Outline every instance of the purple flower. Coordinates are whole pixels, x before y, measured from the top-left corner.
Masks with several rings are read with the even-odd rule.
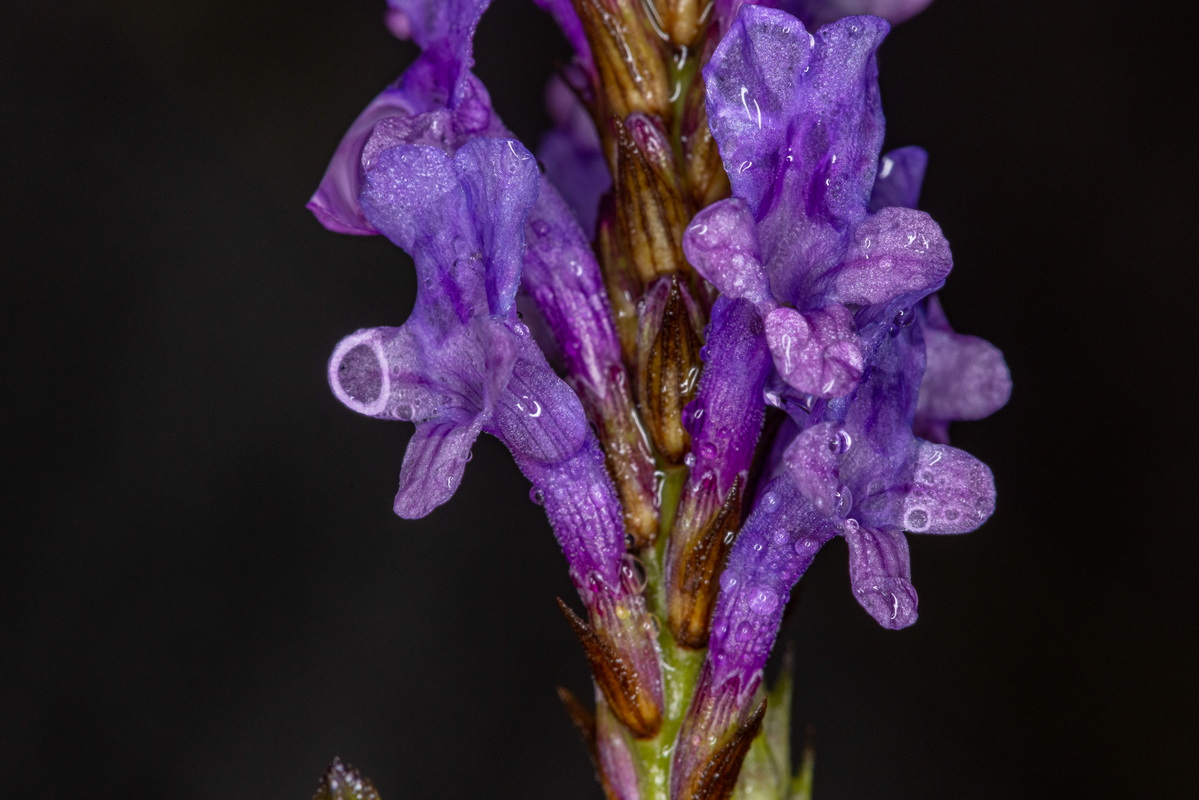
[[[735,196],[700,211],[689,228],[684,242],[688,259],[725,294],[753,301],[764,321],[767,340],[779,375],[796,393],[821,397],[842,397],[853,389],[895,315],[941,286],[952,264],[949,249],[937,225],[924,213],[905,208],[884,208],[871,213],[870,199],[883,132],[874,52],[889,28],[881,18],[852,16],[809,34],[798,19],[776,9],[745,6],[704,70],[709,117]]]
[[[483,85],[469,73],[471,36],[486,2],[392,2],[391,25],[425,48],[413,66],[356,121],[334,158],[310,207],[327,227],[352,233],[382,233],[414,257],[419,290],[413,313],[402,327],[361,330],[337,345],[328,373],[335,395],[353,409],[372,416],[415,421],[417,428],[406,453],[394,509],[403,517],[421,517],[448,499],[458,487],[474,440],[485,431],[506,443],[546,511],[589,613],[589,625],[568,612],[612,709],[626,726],[648,736],[659,726],[662,694],[658,653],[640,589],[624,575],[625,531],[622,507],[577,393],[553,371],[515,310],[520,279],[555,333],[570,374],[583,395],[602,407],[621,407],[608,388],[614,369],[623,370],[597,267],[580,229],[562,199],[540,176],[532,155],[509,135],[492,111]]]

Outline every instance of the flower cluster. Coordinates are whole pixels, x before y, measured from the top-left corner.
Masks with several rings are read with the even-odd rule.
[[[556,19],[577,55],[549,90],[556,127],[543,142],[541,163],[507,131],[471,68],[473,32],[489,0],[389,0],[388,26],[423,50],[411,67],[367,107],[344,138],[309,208],[331,231],[385,235],[413,257],[418,277],[417,304],[402,327],[361,330],[339,343],[329,364],[329,382],[340,401],[366,416],[415,422],[394,505],[400,517],[424,517],[456,492],[475,439],[484,431],[503,441],[543,504],[587,614],[562,609],[583,645],[598,687],[594,716],[570,697],[567,704],[591,741],[600,781],[613,798],[721,798],[730,796],[766,713],[761,677],[792,589],[824,542],[841,535],[849,544],[851,585],[858,602],[885,628],[903,628],[917,619],[905,533],[963,533],[977,528],[994,510],[994,486],[987,466],[946,442],[949,422],[987,416],[1006,402],[1011,382],[998,349],[950,329],[936,296],[953,263],[937,223],[915,208],[927,155],[910,146],[880,156],[883,128],[875,54],[890,25],[920,11],[930,0],[793,0],[758,4],[733,0],[536,0]],[[779,786],[759,796],[789,797],[789,755],[775,752]]]

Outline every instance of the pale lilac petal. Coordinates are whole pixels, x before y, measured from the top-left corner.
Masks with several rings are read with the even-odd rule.
[[[946,445],[922,441],[916,454],[915,469],[910,490],[904,500],[901,523],[903,528],[912,532],[941,534],[964,533],[973,531],[990,517],[995,507],[995,487],[990,469],[968,453]]]
[[[928,160],[928,153],[920,147],[910,146],[892,150],[882,156],[871,195],[870,209],[874,214],[886,207],[896,207],[917,208],[919,197]]]
[[[483,387],[482,366],[488,360],[485,341],[489,337],[477,325],[440,335],[418,315],[402,327],[365,329],[343,339],[336,348],[328,366],[328,378],[335,395],[352,410],[377,418],[419,422],[451,418],[460,420],[483,411],[489,391]],[[511,369],[511,358],[490,364],[494,379],[504,386]]]
[[[855,229],[852,242],[842,262],[829,278],[833,284],[832,296],[841,303],[863,306],[874,305],[893,305],[910,306],[942,286],[952,266],[952,257],[948,245],[939,227],[926,213],[910,209],[893,207],[883,209],[865,220]]]
[[[800,392],[821,397],[843,396],[851,391],[861,376],[864,362],[855,331],[852,316],[844,306],[834,305],[804,313],[788,307],[777,308],[765,318],[767,340],[776,368],[786,382]]]
[[[688,262],[723,294],[732,298],[744,298],[756,304],[767,302],[770,296],[767,273],[761,263],[756,223],[745,201],[738,196],[708,206],[697,214],[684,234],[683,247]]]
[[[898,531],[862,527],[851,519],[846,521],[843,534],[849,548],[850,558],[850,578],[855,598],[870,615],[884,628],[896,630],[912,625],[917,620],[917,594],[912,584],[909,549],[904,535]]]
[[[943,442],[944,438],[936,435],[949,421],[982,419],[1004,406],[1012,393],[1010,373],[1000,350],[984,339],[955,333],[949,326],[936,296],[930,298],[925,311],[924,334],[928,363],[921,386],[917,414],[918,431],[925,438]],[[925,435],[931,427],[933,435]]]
[[[359,205],[358,195],[362,185],[361,157],[363,149],[375,126],[379,121],[388,117],[411,114],[411,109],[406,95],[394,87],[389,87],[374,99],[353,123],[339,144],[320,184],[307,206],[325,227],[334,232],[364,235],[379,233],[366,218]]]
[[[481,430],[480,418],[477,416],[462,423],[452,422],[430,422],[417,424],[415,433],[409,441],[401,469],[399,489],[394,502],[394,511],[398,516],[408,519],[422,518],[450,499],[460,484],[471,449]]]

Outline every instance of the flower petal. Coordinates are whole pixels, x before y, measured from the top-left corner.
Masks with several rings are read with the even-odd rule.
[[[511,140],[476,138],[463,145],[452,159],[436,147],[401,145],[383,150],[369,160],[361,201],[367,217],[375,227],[412,255],[418,272],[418,304],[433,309],[452,309],[463,323],[475,313],[506,314],[512,307],[523,254],[523,228],[525,215],[535,199],[539,180],[535,162],[523,147]]]
[[[917,208],[921,188],[928,159],[928,153],[920,147],[909,146],[890,151],[881,158],[870,200],[870,209],[873,214],[886,207],[896,207]]]
[[[928,439],[935,439],[922,431],[952,420],[975,420],[985,418],[1006,404],[1011,392],[1010,373],[1000,350],[990,343],[980,338],[956,333],[950,328],[936,296],[930,298],[925,315],[924,335],[928,362],[921,385],[917,411],[917,430]]]
[[[581,403],[565,382],[554,373],[539,352],[529,352],[530,358],[517,358],[507,390],[496,399],[495,418],[501,437],[513,452],[546,463],[558,462],[576,453],[583,444],[589,429]],[[536,351],[536,344],[529,344],[527,349]]]
[[[400,483],[394,504],[394,512],[401,517],[411,519],[423,517],[448,500],[458,488],[472,447],[482,429],[479,416],[461,422],[455,421],[419,423],[406,451],[400,476]]]
[[[540,176],[534,157],[518,142],[511,139],[474,138],[465,143],[454,155],[454,168],[467,195],[470,217],[482,248],[485,266],[488,307],[491,315],[505,317],[513,310],[522,268],[524,249],[524,222],[539,192]]]
[[[807,69],[815,42],[798,20],[785,12],[744,5],[703,71],[707,94],[707,111],[712,132],[716,139],[735,194],[745,200],[756,217],[770,192],[786,150],[788,126],[805,111],[806,94],[799,90],[799,82]]]
[[[360,161],[363,149],[375,126],[381,120],[389,117],[411,114],[411,107],[405,94],[394,87],[389,87],[377,96],[357,118],[340,142],[318,188],[307,205],[322,225],[333,232],[364,235],[379,233],[366,218],[359,205],[358,196],[362,183],[362,177]]]
[[[841,444],[850,438],[836,423],[829,421],[812,426],[800,433],[786,450],[783,459],[789,474],[800,492],[820,514],[831,517],[837,509],[841,483],[839,471]]]
[[[732,298],[745,298],[756,304],[766,303],[770,298],[768,276],[762,265],[756,223],[745,201],[739,197],[733,197],[708,206],[696,215],[684,235],[683,246],[687,260],[723,294]]]
[[[850,551],[850,575],[854,596],[866,611],[884,628],[896,630],[909,626],[917,620],[917,593],[912,585],[909,549],[904,535],[898,531],[861,527],[852,518],[845,523],[843,534]]]
[[[910,490],[904,500],[900,523],[904,529],[912,532],[942,534],[964,533],[973,531],[989,518],[995,507],[995,489],[992,473],[986,465],[964,451],[942,444],[922,442],[916,454],[915,469]]]
[[[588,238],[594,236],[600,199],[613,183],[593,120],[574,92],[560,78],[554,77],[547,86],[547,107],[555,125],[543,138],[536,154],[544,166],[546,176],[562,195]]]
[[[766,335],[776,368],[785,381],[800,392],[821,397],[843,396],[851,391],[861,376],[864,362],[854,328],[852,316],[844,306],[835,305],[804,313],[788,307],[775,308],[766,318]]]
[[[864,220],[854,231],[852,243],[842,262],[830,277],[834,286],[832,296],[842,303],[862,306],[875,305],[910,306],[942,286],[953,264],[948,245],[939,227],[926,213],[908,208],[886,208]]]

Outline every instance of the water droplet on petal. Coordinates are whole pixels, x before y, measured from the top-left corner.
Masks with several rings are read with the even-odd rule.
[[[838,516],[843,517],[847,515],[852,508],[853,502],[852,490],[846,485],[842,485],[834,495],[835,503],[835,512]]]
[[[735,636],[736,640],[740,642],[744,642],[749,640],[752,634],[752,626],[747,622],[744,621],[738,625]]]
[[[905,521],[905,526],[907,530],[915,532],[920,532],[926,529],[929,523],[929,517],[928,512],[922,509],[916,508],[908,511]]]
[[[753,592],[749,602],[750,611],[762,615],[769,614],[777,608],[779,603],[778,595],[771,589],[767,587],[760,587]]]
[[[683,462],[689,469],[693,468],[696,462],[696,457],[694,452],[688,452],[684,457]]]
[[[762,504],[768,507],[772,507],[777,503],[778,499],[777,494],[772,491],[767,491],[762,498]]]
[[[409,421],[413,419],[414,415],[414,409],[411,405],[405,404],[400,404],[395,409],[393,413],[396,418],[403,421]]]
[[[828,445],[830,451],[836,454],[842,454],[848,451],[852,444],[852,437],[845,429],[838,429],[834,435],[830,440]]]
[[[637,594],[641,593],[644,589],[646,584],[646,572],[643,563],[637,558],[631,554],[626,553],[622,558],[620,571],[622,579],[630,590]]]
[[[529,494],[530,500],[535,504],[539,506],[543,505],[545,501],[545,495],[543,491],[536,487],[530,489]]]
[[[732,591],[738,584],[738,579],[731,572],[727,571],[722,572],[719,579],[719,584],[722,591]]]

